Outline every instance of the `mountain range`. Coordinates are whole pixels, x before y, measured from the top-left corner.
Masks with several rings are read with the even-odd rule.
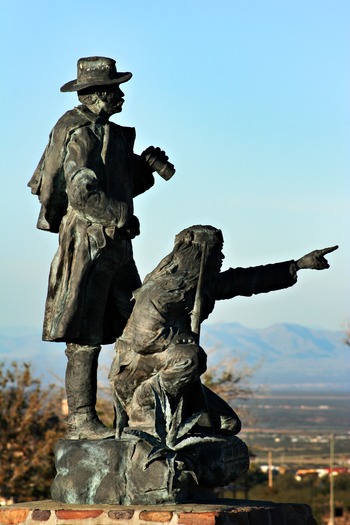
[[[350,391],[350,356],[348,347],[344,344],[344,334],[340,331],[335,331],[309,328],[304,326],[286,323],[273,325],[266,328],[258,329],[249,328],[236,323],[227,323],[207,324],[203,323],[201,335],[201,344],[208,354],[208,365],[225,366],[230,358],[234,358],[234,366],[239,370],[246,366],[254,371],[249,383],[254,387],[261,385],[270,389],[303,390],[335,390]],[[66,359],[64,354],[65,344],[42,342],[40,334],[36,329],[20,327],[0,327],[0,361],[8,363],[14,360],[21,362],[31,362],[33,371],[46,382],[63,382]],[[114,350],[112,344],[103,348],[100,359],[100,380],[105,381]]]

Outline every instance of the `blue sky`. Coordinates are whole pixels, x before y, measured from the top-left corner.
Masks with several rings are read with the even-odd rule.
[[[211,224],[222,229],[225,239],[225,267],[250,266],[297,258],[313,249],[339,243],[340,249],[329,257],[332,267],[328,272],[301,271],[298,284],[292,289],[252,298],[239,298],[219,303],[208,322],[238,322],[253,327],[264,327],[281,321],[338,330],[349,320],[350,281],[348,268],[350,251],[349,230],[349,49],[350,5],[349,1],[295,0],[238,0],[117,1],[63,0],[59,2],[2,0],[1,15],[1,89],[3,132],[2,147],[1,237],[2,241],[1,274],[2,325],[41,327],[49,266],[57,245],[57,236],[35,229],[39,205],[26,186],[44,149],[51,128],[64,112],[77,104],[76,94],[60,94],[59,87],[76,76],[76,60],[82,56],[101,55],[116,58],[118,70],[133,72],[133,79],[123,86],[126,100],[122,114],[112,118],[118,123],[137,127],[136,152],[140,152],[150,144],[164,148],[178,171],[168,183],[158,177],[154,188],[135,200],[135,213],[140,217],[142,234],[134,243],[135,257],[142,279],[172,247],[175,233],[192,224]]]

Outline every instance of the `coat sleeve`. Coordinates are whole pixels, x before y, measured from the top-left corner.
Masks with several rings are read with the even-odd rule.
[[[135,197],[145,192],[154,185],[154,177],[152,173],[152,170],[143,159],[142,157],[134,153],[133,156],[133,161],[134,183],[134,191],[133,196]]]
[[[291,287],[297,282],[297,278],[294,260],[285,262],[265,265],[255,267],[230,269],[224,272],[220,273],[217,279],[214,283],[214,294],[215,300],[228,299],[238,296],[250,296]]]
[[[111,123],[111,127],[115,130],[116,133],[120,133],[123,141],[127,156],[131,163],[131,171],[133,179],[133,198],[145,192],[154,185],[154,180],[153,171],[142,157],[134,152],[134,145],[136,137],[136,131],[134,127],[128,127],[116,125],[115,123]]]

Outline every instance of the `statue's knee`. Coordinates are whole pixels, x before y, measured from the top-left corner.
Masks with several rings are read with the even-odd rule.
[[[162,386],[167,393],[174,396],[181,395],[188,390],[193,383],[198,380],[204,369],[203,356],[204,351],[199,346],[192,342],[188,343],[176,344],[170,346],[166,352],[166,358],[159,372],[160,379]]]

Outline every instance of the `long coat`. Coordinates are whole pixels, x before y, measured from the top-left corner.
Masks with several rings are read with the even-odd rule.
[[[133,198],[150,188],[155,183],[151,170],[142,159],[133,152],[135,130],[104,121],[83,106],[79,106],[63,115],[51,132],[49,143],[29,184],[33,194],[37,194],[42,205],[37,227],[59,233],[59,247],[51,266],[45,312],[43,335],[44,340],[84,344],[99,344],[112,343],[121,334],[132,309],[131,295],[133,290],[140,286],[140,280],[133,258],[130,238],[138,233],[138,221],[133,215]]]

